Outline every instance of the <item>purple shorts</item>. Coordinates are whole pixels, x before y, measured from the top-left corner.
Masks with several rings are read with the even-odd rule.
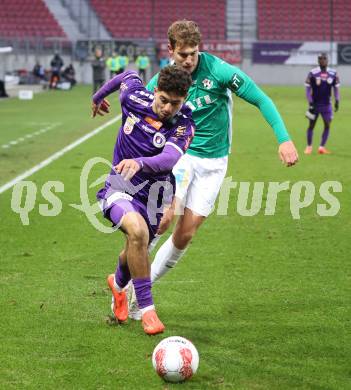
[[[107,204],[106,200],[101,199],[101,204],[104,217],[110,221],[116,228],[120,228],[122,221],[123,216],[130,212],[137,212],[142,216],[146,223],[148,228],[149,234],[149,243],[153,240],[156,234],[162,215],[158,213],[151,217],[148,214],[147,206],[137,200],[130,197],[130,199],[123,198],[114,200],[111,204]]]
[[[333,114],[332,105],[330,104],[317,105],[315,107],[316,119],[315,119],[316,121],[320,113],[324,121],[329,122],[333,119]]]

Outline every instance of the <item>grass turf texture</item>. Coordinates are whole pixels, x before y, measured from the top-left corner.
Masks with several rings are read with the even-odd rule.
[[[351,387],[349,362],[351,357],[350,316],[351,287],[350,251],[351,181],[349,173],[351,142],[349,133],[351,92],[344,89],[341,108],[334,121],[328,146],[334,153],[328,157],[315,154],[321,134],[321,122],[316,129],[314,155],[304,156],[306,121],[303,116],[306,107],[303,88],[268,87],[264,88],[277,104],[300,151],[300,163],[294,168],[284,169],[276,157],[277,146],[271,131],[255,108],[236,99],[234,119],[234,145],[227,175],[237,182],[266,182],[265,194],[268,181],[311,181],[316,185],[317,195],[312,205],[301,211],[301,220],[291,218],[288,190],[279,194],[276,215],[264,216],[265,200],[259,213],[253,217],[242,217],[236,211],[238,190],[232,190],[227,216],[212,215],[202,227],[181,263],[154,287],[154,297],[160,317],[166,325],[166,333],[153,337],[145,336],[139,322],[130,322],[122,327],[108,322],[110,295],[105,283],[105,276],[114,270],[118,254],[123,245],[123,234],[101,234],[90,225],[84,214],[70,207],[71,203],[79,204],[79,179],[82,166],[90,157],[100,156],[110,160],[118,125],[113,125],[29,178],[39,187],[35,208],[29,215],[30,226],[22,226],[19,216],[11,210],[11,189],[0,195],[0,234],[1,256],[0,269],[1,309],[0,388],[125,389],[175,389],[178,385],[165,384],[153,371],[151,361],[152,350],[163,337],[181,335],[193,341],[200,354],[200,365],[197,375],[181,387],[189,389],[346,389]],[[27,142],[0,150],[0,186],[108,119],[90,120],[90,88],[79,87],[70,92],[54,91],[35,96],[33,101],[26,102],[15,99],[0,102],[0,145],[34,131],[43,123],[61,123],[58,127]],[[325,203],[318,194],[319,185],[326,180],[341,181],[344,190],[336,195],[342,206],[336,217],[320,217],[316,212],[316,203]],[[38,213],[39,203],[49,203],[39,195],[41,187],[48,179],[64,182],[64,192],[57,194],[62,202],[62,212],[56,217],[43,217]],[[100,163],[92,173],[90,183],[108,170]],[[113,114],[119,113],[118,101],[113,98]],[[92,201],[97,188],[92,188],[89,195]]]

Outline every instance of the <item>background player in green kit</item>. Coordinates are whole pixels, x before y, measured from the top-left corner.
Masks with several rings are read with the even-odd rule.
[[[179,217],[172,235],[159,249],[151,266],[151,282],[155,281],[176,265],[185,252],[191,240],[212,209],[226,173],[232,135],[231,127],[232,117],[232,93],[257,107],[272,128],[279,144],[278,154],[281,160],[288,166],[294,165],[298,160],[298,154],[281,117],[271,99],[240,69],[227,63],[219,58],[206,52],[199,52],[199,45],[201,41],[201,34],[196,22],[183,20],[174,22],[168,29],[169,53],[175,64],[191,73],[193,83],[189,90],[186,104],[191,107],[193,114],[193,119],[196,125],[195,136],[186,154],[181,158],[173,169],[173,173],[176,179],[176,191],[175,195],[176,203],[181,206],[182,213]],[[165,215],[158,232],[162,234],[168,227],[174,215],[174,204]],[[156,74],[146,86],[152,92],[157,85],[158,74]],[[137,319],[138,315],[133,313],[133,307],[130,307],[130,317]]]

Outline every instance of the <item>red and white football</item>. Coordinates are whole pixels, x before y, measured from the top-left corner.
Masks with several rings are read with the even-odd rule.
[[[153,352],[152,359],[153,366],[158,375],[166,381],[169,382],[181,382],[187,380],[195,374],[198,368],[199,362],[199,355],[197,350],[193,344],[188,340],[179,336],[174,336],[163,339],[156,347]]]

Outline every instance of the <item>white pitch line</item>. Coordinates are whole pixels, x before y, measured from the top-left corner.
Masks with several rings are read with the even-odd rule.
[[[47,131],[51,130],[56,127],[62,124],[57,122],[29,134],[25,135],[25,137],[30,138],[41,134]],[[25,140],[25,138],[21,137],[15,140],[11,141],[10,141],[6,144],[1,145],[3,149],[4,148],[8,148],[12,146],[10,145],[15,145]]]
[[[90,138],[97,134],[103,130],[107,127],[120,120],[122,115],[120,114],[115,118],[114,118],[85,135],[52,155],[45,160],[28,170],[16,177],[14,179],[0,187],[0,194],[4,192],[9,189],[22,180],[23,180],[45,167],[65,154],[81,144]]]

